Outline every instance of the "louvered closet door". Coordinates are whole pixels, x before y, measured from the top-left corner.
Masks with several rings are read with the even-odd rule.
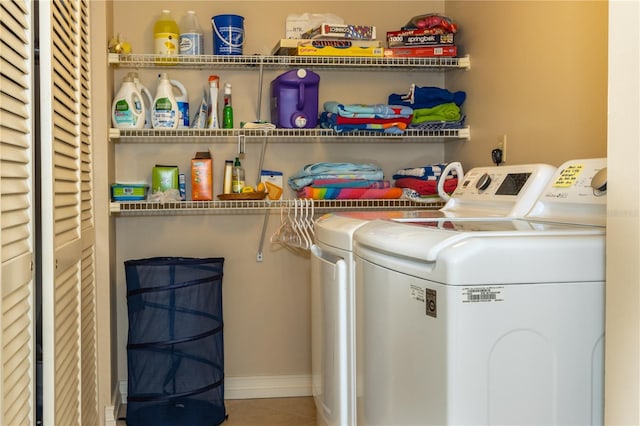
[[[43,349],[44,425],[98,425],[96,361],[95,241],[94,237],[89,85],[88,5],[86,1],[40,1],[40,18],[42,135],[43,283]]]
[[[1,0],[0,5],[0,19],[2,26],[0,33],[0,235],[1,254],[0,297],[0,425],[34,425],[35,380],[34,375],[34,286],[32,264],[33,255],[32,138],[31,125],[32,121],[31,44],[31,10],[29,1]]]

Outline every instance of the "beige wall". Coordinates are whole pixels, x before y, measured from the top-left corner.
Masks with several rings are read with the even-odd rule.
[[[118,375],[120,380],[126,380],[126,349],[127,319],[123,262],[128,259],[156,256],[222,256],[226,259],[224,272],[225,372],[228,377],[285,376],[308,375],[310,371],[309,294],[309,257],[270,244],[269,238],[277,229],[280,219],[276,213],[270,217],[264,250],[264,263],[255,262],[263,218],[259,213],[236,216],[223,215],[203,216],[120,218],[115,220],[117,242],[113,260],[116,267]],[[442,10],[442,2],[422,2],[419,7],[413,2],[379,2],[375,8],[362,7],[363,2],[268,2],[264,1],[214,2],[191,1],[171,4],[173,16],[178,18],[188,9],[195,10],[205,31],[205,53],[212,54],[212,37],[209,19],[214,14],[235,13],[245,17],[246,42],[243,53],[268,54],[279,39],[284,37],[286,14],[308,12],[335,12],[349,22],[372,23],[383,34],[404,24],[414,14],[422,13],[425,7],[435,11]],[[401,166],[436,163],[444,158],[444,149],[441,143],[410,143],[401,145],[376,143],[310,143],[269,143],[263,168],[281,170],[287,177],[306,164],[318,161],[374,162],[382,165],[388,177]],[[421,85],[444,86],[443,73],[427,73],[321,70],[320,101],[337,100],[348,103],[386,103],[389,93],[405,93],[414,80]],[[221,193],[221,171],[225,160],[236,156],[236,144],[116,144],[115,177],[122,181],[149,180],[152,165],[170,162],[185,171],[194,152],[210,149],[214,156],[214,193]],[[187,86],[192,107],[200,100],[200,94],[209,74],[219,74],[221,82],[232,81],[235,120],[253,120],[256,116],[258,74],[256,70],[167,70],[171,76]],[[132,43],[134,53],[152,52],[152,27],[155,17],[168,3],[146,1],[115,1],[113,15],[114,31]],[[243,164],[250,182],[256,179],[260,149],[260,144],[248,144]],[[265,72],[261,110],[262,118],[269,118],[269,82],[284,70]],[[141,81],[153,92],[158,69],[140,69]],[[114,69],[115,89],[129,69]],[[293,195],[287,188],[285,195],[290,199]]]
[[[444,2],[378,1],[373,8],[360,1],[340,2],[195,1],[175,3],[117,0],[113,9],[113,31],[132,42],[134,52],[151,53],[151,27],[159,10],[169,6],[177,19],[188,9],[195,9],[205,30],[205,53],[211,53],[212,40],[207,18],[214,14],[235,13],[246,17],[247,40],[244,53],[268,53],[278,39],[282,37],[287,13],[334,12],[350,22],[376,24],[381,35],[404,24],[411,16],[427,12],[445,12],[461,24],[460,47],[471,55],[471,70],[446,73],[366,72],[321,71],[321,101],[335,99],[347,102],[386,102],[387,94],[404,92],[412,81],[422,86],[447,84],[450,90],[467,90],[465,109],[471,129],[471,141],[442,144],[384,144],[270,144],[264,166],[291,174],[307,163],[318,161],[379,161],[388,176],[398,168],[443,160],[461,160],[466,168],[488,164],[498,135],[508,134],[508,163],[545,162],[556,165],[570,158],[606,155],[606,2]],[[114,281],[116,295],[118,379],[126,380],[126,338],[127,322],[123,260],[155,256],[225,256],[224,300],[226,375],[232,377],[305,375],[310,373],[309,298],[309,259],[267,243],[278,224],[278,215],[270,216],[264,262],[258,264],[255,259],[262,218],[259,214],[235,216],[202,216],[119,218],[115,220],[116,244],[111,260],[117,272]],[[149,179],[151,165],[171,161],[185,169],[194,151],[212,149],[217,170],[235,154],[235,144],[115,145],[116,160],[110,171],[121,181]],[[199,93],[208,75],[214,73],[233,83],[236,121],[255,119],[258,76],[253,70],[171,70],[171,75],[188,86],[192,105],[199,101]],[[259,145],[249,145],[244,163],[249,180],[256,179]],[[142,81],[154,91],[156,70],[140,70]],[[265,88],[260,112],[263,119],[268,117],[268,93]],[[127,70],[113,70],[116,87]],[[215,171],[214,193],[220,193],[220,173]],[[280,72],[269,71],[265,76],[265,86]],[[109,112],[104,110],[104,119],[109,121]]]
[[[467,168],[491,163],[490,153],[500,136],[507,134],[507,163],[512,164],[535,162],[548,163],[557,166],[569,159],[606,156],[607,102],[607,1],[466,1],[446,0],[446,13],[460,22],[461,29],[458,40],[464,51],[471,56],[471,69],[466,73],[447,73],[446,82],[448,90],[466,90],[469,94],[465,109],[472,136],[470,141],[451,144],[446,150],[448,160],[460,160]]]

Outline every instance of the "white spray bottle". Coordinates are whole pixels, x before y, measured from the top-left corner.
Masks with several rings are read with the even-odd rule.
[[[159,82],[153,104],[151,116],[153,128],[176,129],[179,123],[179,108],[173,92],[173,87],[166,73],[161,73],[159,77]]]
[[[175,97],[179,110],[178,124],[178,128],[189,128],[189,105],[188,92],[183,84],[176,80],[170,80],[172,86],[176,88],[180,91],[180,94]]]
[[[145,117],[144,128],[151,128],[151,111],[153,104],[154,99],[149,90],[142,84],[140,80],[137,72],[130,72],[129,75],[132,79],[138,90],[141,93],[145,110]]]
[[[208,79],[209,85],[210,97],[209,118],[208,116],[207,128],[212,129],[216,129],[220,128],[219,124],[218,115],[218,104],[219,82],[219,77],[215,75],[211,75]]]
[[[142,129],[144,125],[145,109],[142,97],[131,77],[132,76],[125,76],[122,81],[122,85],[114,98],[112,105],[112,125],[117,128]]]

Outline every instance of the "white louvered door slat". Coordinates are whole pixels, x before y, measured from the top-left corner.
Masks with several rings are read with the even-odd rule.
[[[81,281],[81,339],[82,343],[81,362],[82,403],[81,410],[81,425],[88,425],[99,424],[97,342],[97,313],[95,259],[95,233],[93,191],[93,166],[91,122],[91,100],[90,55],[89,12],[90,6],[88,0],[81,0],[80,5],[80,62],[80,126],[81,152],[80,156],[81,166],[81,236],[82,240]]]
[[[46,26],[41,22],[41,40],[47,40],[46,46],[41,41],[41,61],[43,92],[49,95],[43,100],[43,145],[43,177],[43,182],[49,182],[49,186],[43,186],[43,210],[48,207],[53,214],[43,226],[43,239],[52,245],[43,252],[44,277],[48,268],[51,274],[43,280],[43,312],[45,324],[43,339],[47,356],[44,366],[44,400],[52,402],[44,407],[44,425],[99,425],[97,398],[97,381],[95,273],[95,231],[93,219],[93,189],[90,102],[88,3],[82,0],[71,2],[55,1],[42,3],[40,17],[48,22]]]
[[[0,425],[34,425],[34,372],[35,368],[34,343],[34,331],[33,228],[32,132],[31,103],[32,94],[31,75],[32,61],[30,52],[31,34],[31,2],[18,0],[4,1],[0,2],[0,19],[3,28],[0,32],[0,228],[1,263],[0,284]]]

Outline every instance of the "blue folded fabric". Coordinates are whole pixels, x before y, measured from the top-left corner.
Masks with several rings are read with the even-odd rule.
[[[462,105],[466,99],[466,92],[462,91],[452,92],[446,89],[435,87],[419,87],[412,83],[408,94],[393,94],[389,95],[388,100],[389,104],[409,106],[413,109],[430,108],[445,103],[454,103],[458,106]]]
[[[398,105],[374,104],[370,105],[360,104],[354,104],[346,105],[333,101],[328,101],[323,104],[324,111],[337,114],[343,117],[360,118],[381,118],[385,119],[390,118],[405,118],[409,117],[413,114],[413,110],[410,106],[404,105]]]
[[[305,186],[311,185],[317,179],[352,179],[379,180],[383,180],[383,171],[379,166],[372,164],[342,163],[337,163],[321,162],[306,165],[299,171],[287,179],[289,186],[294,190],[298,190]]]
[[[336,119],[336,115],[328,112],[322,112],[319,118],[318,124],[322,128],[332,129],[338,133],[343,133],[360,130],[364,130],[392,134],[402,134],[405,130],[399,126],[389,124],[369,123],[337,124]],[[406,124],[404,124],[404,125],[406,129]]]
[[[443,163],[433,164],[433,165],[418,167],[400,169],[393,175],[393,179],[395,180],[408,177],[415,178],[423,180],[438,180],[441,175],[442,175],[442,171],[446,168],[447,164]],[[457,172],[455,170],[451,170],[448,175],[452,177],[457,176]]]

